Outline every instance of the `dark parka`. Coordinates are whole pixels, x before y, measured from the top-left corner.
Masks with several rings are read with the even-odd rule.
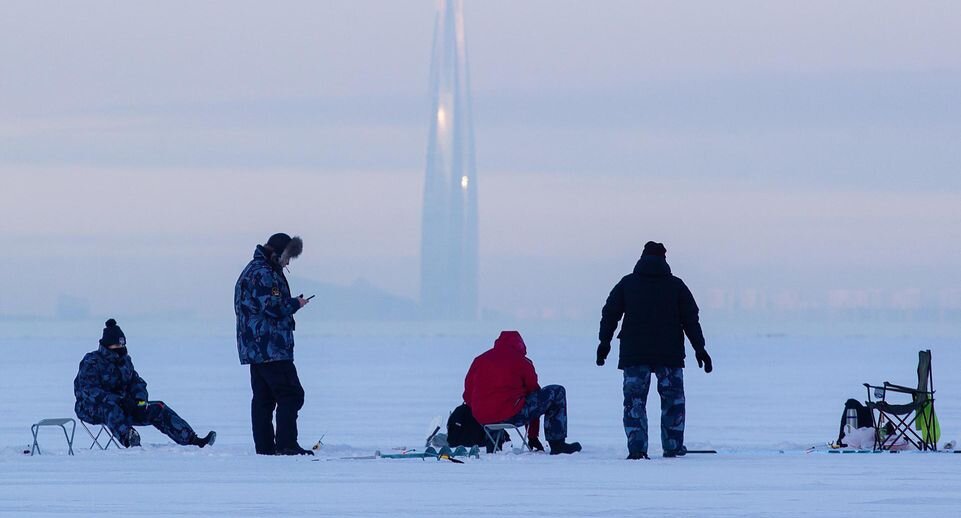
[[[644,255],[637,263],[632,273],[622,278],[612,290],[602,310],[599,337],[601,342],[610,342],[623,315],[620,334],[619,369],[642,365],[673,367],[683,367],[685,355],[684,344],[685,333],[696,351],[704,349],[705,342],[698,318],[698,308],[691,292],[680,278],[673,276],[664,256]]]
[[[76,398],[75,411],[78,417],[85,421],[95,423],[102,422],[102,417],[114,409],[123,407],[125,402],[147,401],[148,397],[146,383],[135,370],[129,355],[121,355],[101,345],[98,350],[86,354],[80,364],[79,370],[74,382],[74,389]]]
[[[270,260],[270,251],[258,244],[253,257],[241,274],[235,286],[234,304],[237,321],[237,344],[241,364],[254,364],[293,359],[295,321],[293,316],[300,308],[300,304],[296,298],[291,297],[288,283],[279,264]]]

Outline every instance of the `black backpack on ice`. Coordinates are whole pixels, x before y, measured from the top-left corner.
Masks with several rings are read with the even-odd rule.
[[[463,446],[467,447],[484,445],[486,439],[484,431],[482,427],[473,416],[469,406],[465,404],[460,404],[450,415],[447,424],[447,440],[450,447]]]
[[[451,413],[447,423],[447,442],[452,447],[463,446],[467,447],[478,446],[483,446],[487,447],[489,451],[493,451],[493,446],[487,437],[482,426],[476,420],[473,416],[470,408],[466,403],[459,406]],[[499,447],[505,442],[502,438]]]

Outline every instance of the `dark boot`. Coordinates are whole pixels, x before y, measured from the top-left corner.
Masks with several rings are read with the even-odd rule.
[[[216,438],[216,431],[210,431],[205,437],[201,438],[194,435],[190,440],[189,444],[197,446],[200,448],[203,448],[208,445],[214,445]]]
[[[276,455],[292,456],[295,455],[302,455],[315,456],[313,451],[304,449],[298,445],[295,444],[293,447],[281,448],[277,448]]]
[[[552,441],[548,441],[550,446],[550,455],[567,454],[572,454],[581,451],[581,445],[577,442],[567,443],[563,440],[554,440]]]
[[[127,448],[132,447],[137,447],[141,446],[141,440],[138,432],[134,428],[130,428],[127,433],[117,438],[122,445]]]
[[[140,434],[135,429],[131,428],[124,434],[116,438],[124,448],[132,448],[140,445]]]
[[[674,450],[664,451],[663,457],[668,458],[681,457],[685,455],[688,451],[685,446],[681,446],[678,450]]]
[[[646,452],[630,452],[626,460],[649,460],[649,457]]]

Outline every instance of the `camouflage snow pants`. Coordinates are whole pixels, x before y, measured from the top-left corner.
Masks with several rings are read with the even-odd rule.
[[[628,448],[631,453],[648,452],[648,423],[646,409],[646,403],[650,388],[651,374],[657,377],[657,390],[661,400],[661,444],[665,452],[679,450],[683,445],[685,417],[685,400],[683,384],[683,368],[640,365],[624,369],[624,409],[623,422],[628,441]]]
[[[189,424],[173,410],[161,401],[150,401],[144,411],[131,414],[126,413],[119,405],[105,405],[96,408],[95,415],[91,416],[93,420],[83,419],[92,424],[106,424],[113,435],[119,439],[127,434],[128,430],[134,426],[152,425],[180,445],[189,445],[190,441],[196,434]]]
[[[544,421],[545,436],[548,441],[563,440],[567,438],[567,420],[566,391],[564,387],[559,385],[549,385],[527,395],[525,404],[517,414],[508,420],[512,425],[519,426],[527,425],[530,421],[543,415]]]

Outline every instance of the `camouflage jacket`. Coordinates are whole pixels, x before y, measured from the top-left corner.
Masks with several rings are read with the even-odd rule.
[[[107,406],[121,405],[124,400],[136,401],[148,399],[147,384],[136,371],[128,354],[120,355],[101,345],[98,350],[86,354],[80,364],[78,373],[74,381],[74,390],[76,399],[75,410],[79,418],[86,420],[91,416],[100,414],[97,409]]]
[[[235,286],[234,303],[236,317],[237,345],[241,364],[254,364],[284,360],[293,360],[294,339],[293,334],[295,323],[293,316],[300,307],[299,301],[291,296],[289,286],[281,269],[270,263],[266,252],[262,246],[258,246],[251,261],[242,272]]]

